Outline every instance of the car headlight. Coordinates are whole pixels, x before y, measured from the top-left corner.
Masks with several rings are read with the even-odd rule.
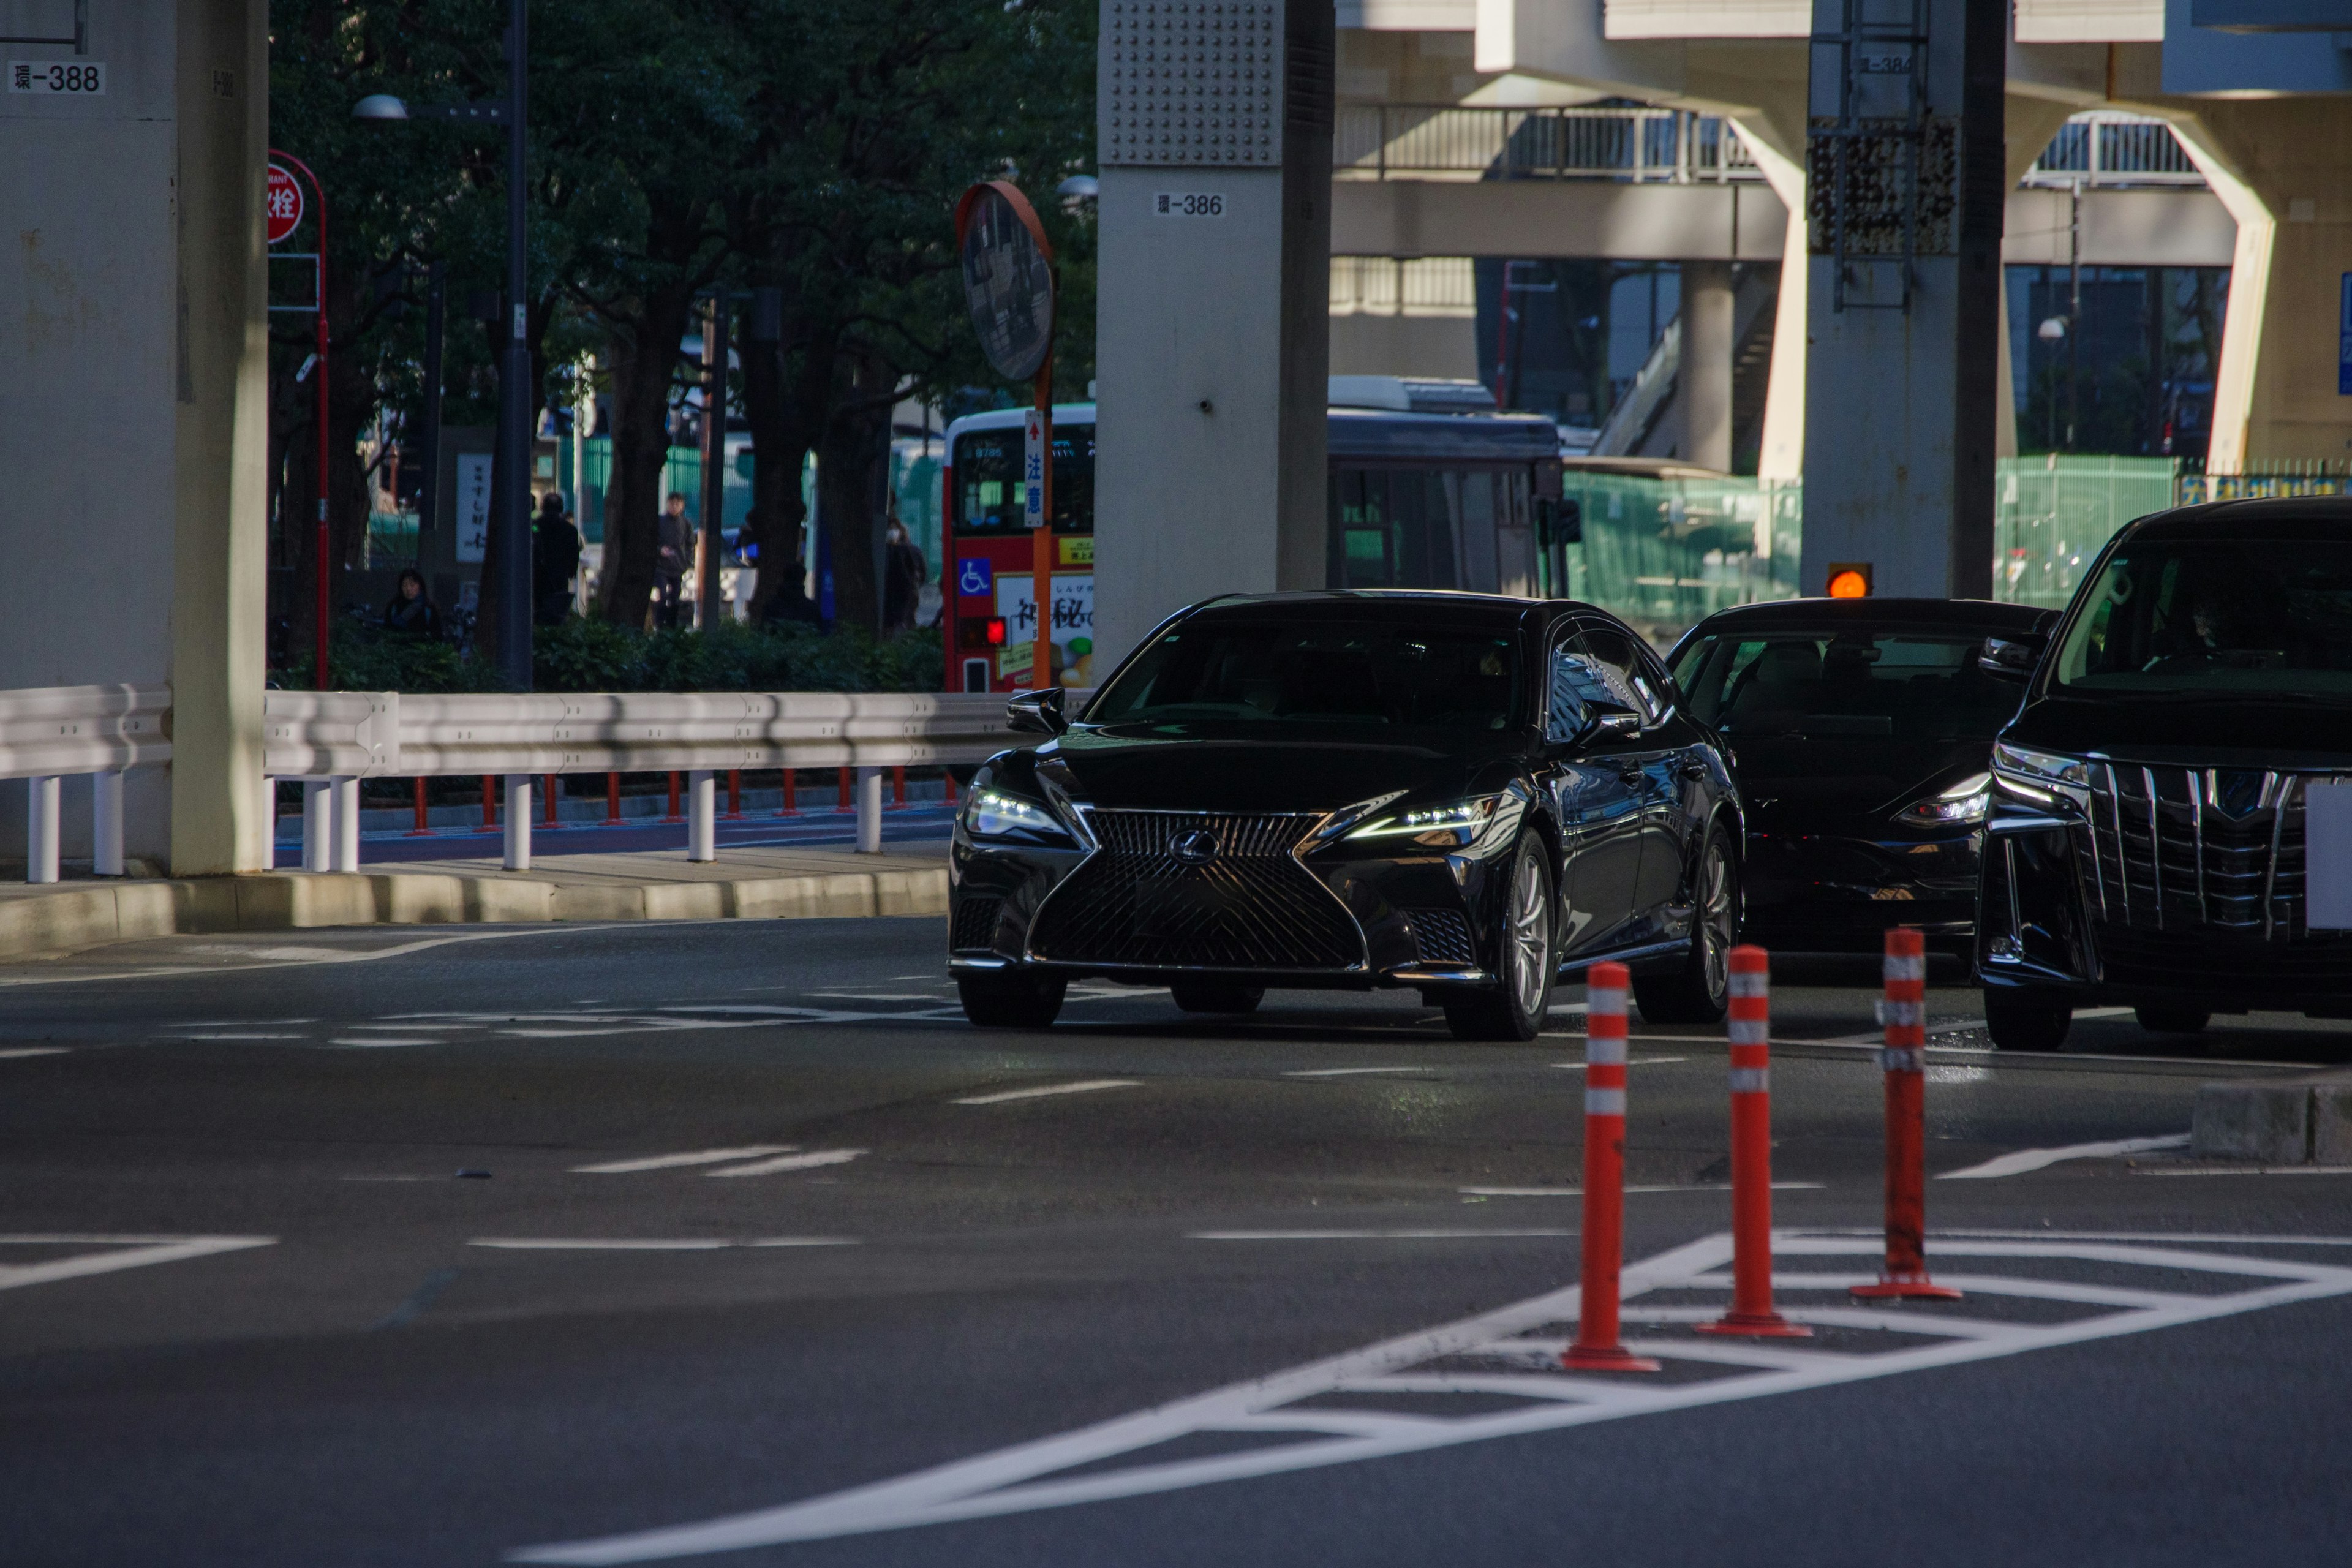
[[[1502,795],[1488,795],[1431,807],[1422,807],[1380,816],[1346,835],[1350,839],[1406,837],[1427,847],[1461,847],[1474,843],[1494,820]]]
[[[2090,764],[2083,759],[1998,742],[1993,747],[1992,773],[1995,782],[2008,793],[2044,806],[2053,805],[2061,794],[2085,804],[2090,778]]]
[[[966,833],[974,838],[1033,837],[1037,835],[1067,836],[1067,829],[1045,805],[998,790],[983,786],[973,791],[961,816]]]
[[[1988,816],[1990,804],[1990,773],[1979,773],[1962,780],[1938,793],[1913,803],[1896,814],[1898,820],[1911,826],[1936,826],[1979,824]]]

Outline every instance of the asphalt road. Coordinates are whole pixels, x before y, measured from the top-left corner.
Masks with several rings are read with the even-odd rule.
[[[1727,1130],[1721,1030],[1635,1030],[1626,1179],[1627,1334],[1669,1357],[1658,1375],[1570,1378],[1555,1370],[1578,1279],[1581,1016],[1528,1047],[1462,1046],[1409,997],[1279,994],[1245,1023],[1202,1023],[1154,993],[1087,985],[1050,1032],[974,1032],[951,1008],[935,920],[299,932],[152,942],[0,971],[0,1561],[14,1564],[492,1564],[502,1561],[998,1565],[2342,1563],[2352,1531],[2352,1177],[2204,1171],[2175,1147],[2200,1080],[2300,1072],[2352,1056],[2352,1030],[2260,1017],[2191,1041],[2094,1017],[2052,1058],[1986,1051],[1972,990],[1931,990],[1930,1171],[2011,1171],[1930,1183],[1931,1259],[1966,1300],[1861,1310],[1843,1290],[1874,1269],[1881,1128],[1868,965],[1780,964],[1773,1091],[1781,1304],[1815,1323],[1814,1340],[1740,1345],[1692,1331],[1725,1303]]]

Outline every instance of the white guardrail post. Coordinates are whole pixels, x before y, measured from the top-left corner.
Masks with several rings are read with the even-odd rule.
[[[27,882],[37,884],[56,883],[60,878],[60,779],[55,775],[29,777],[27,809]]]
[[[859,854],[878,854],[881,850],[882,792],[881,767],[873,765],[858,767],[856,777],[856,848]]]
[[[93,775],[93,868],[100,875],[122,874],[121,773],[130,768],[169,762],[172,753],[166,722],[172,702],[168,685],[58,687],[0,691],[0,778],[27,780],[27,881],[58,881],[62,837],[60,782],[64,776]]]
[[[689,862],[708,863],[716,860],[715,826],[715,778],[713,770],[701,769],[688,771],[688,827],[687,858]]]
[[[110,770],[91,774],[93,875],[99,877],[122,877],[125,871],[123,808],[124,772]]]
[[[519,871],[530,869],[532,816],[532,782],[530,774],[511,773],[505,775],[502,867],[505,870]]]
[[[329,868],[337,872],[357,872],[359,864],[360,820],[360,780],[355,777],[338,777],[332,781],[332,811],[333,830]]]

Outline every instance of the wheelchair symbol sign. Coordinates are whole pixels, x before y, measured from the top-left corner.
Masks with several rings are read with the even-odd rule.
[[[961,595],[976,595],[991,594],[993,586],[992,565],[986,558],[961,558],[959,568],[958,590]]]

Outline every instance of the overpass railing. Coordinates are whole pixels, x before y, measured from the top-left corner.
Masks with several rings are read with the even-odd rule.
[[[1626,107],[1523,109],[1407,104],[1342,106],[1336,111],[1334,172],[1340,178],[1566,179],[1686,184],[1762,179],[1761,171],[1729,121],[1684,110]]]
[[[273,819],[277,781],[304,782],[304,868],[349,871],[358,868],[359,780],[369,777],[505,776],[505,863],[515,870],[529,867],[532,782],[545,774],[680,771],[689,777],[688,858],[715,858],[715,775],[732,769],[839,767],[857,770],[857,847],[878,851],[882,769],[897,766],[980,763],[1011,740],[1002,695],[880,693],[423,694],[269,690],[265,695],[264,775]],[[128,769],[169,762],[170,688],[77,687],[0,692],[0,776],[31,780],[27,880],[58,880],[60,781],[87,774],[93,784],[94,868],[100,876],[122,874],[121,779]]]
[[[2143,185],[2202,186],[2205,179],[2166,121],[2161,118],[2107,110],[2096,110],[2076,115],[2062,126],[2021,182],[2031,186],[2064,188],[2079,183],[2089,187]]]

